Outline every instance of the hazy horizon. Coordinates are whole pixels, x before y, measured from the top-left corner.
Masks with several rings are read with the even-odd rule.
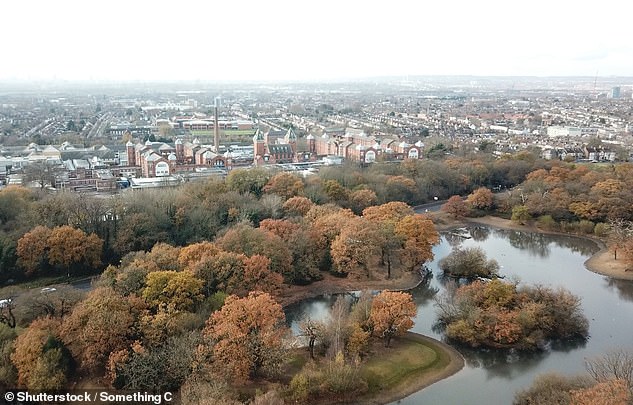
[[[598,3],[578,2],[571,6],[536,0],[527,5],[509,7],[507,2],[484,0],[476,3],[458,0],[435,4],[420,4],[394,0],[383,6],[367,2],[323,0],[317,3],[301,3],[284,0],[258,1],[238,0],[213,4],[187,0],[177,3],[115,0],[105,4],[68,0],[53,2],[27,0],[4,5],[6,20],[0,28],[5,57],[0,69],[0,81],[205,82],[302,82],[356,80],[390,77],[423,76],[507,77],[629,77],[633,75],[633,45],[628,41],[627,26],[620,20],[624,3],[608,0]]]

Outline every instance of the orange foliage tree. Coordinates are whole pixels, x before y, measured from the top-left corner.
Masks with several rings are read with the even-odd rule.
[[[478,209],[487,210],[492,208],[494,202],[493,193],[489,189],[485,187],[481,187],[471,193],[467,198],[466,202],[474,208]]]
[[[21,265],[27,274],[31,274],[46,267],[46,265],[55,266],[59,269],[63,268],[69,273],[88,268],[95,268],[100,266],[103,241],[94,234],[87,234],[81,230],[68,226],[62,226],[51,229],[41,226],[37,226],[23,236],[18,242],[16,251]]]
[[[379,232],[375,224],[361,218],[350,222],[348,226],[344,228],[331,244],[331,253],[332,261],[335,266],[335,270],[340,273],[348,273],[360,278],[371,278],[371,262],[374,257],[380,250],[381,241]]]
[[[34,390],[59,390],[65,385],[69,368],[70,357],[58,337],[59,333],[59,320],[48,318],[41,318],[32,322],[26,330],[15,339],[14,350],[11,359],[18,372],[18,384],[22,387]]]
[[[101,264],[101,256],[103,241],[94,234],[87,234],[81,230],[69,226],[53,227],[48,241],[49,249],[49,263],[54,266],[57,265],[68,268],[79,266],[81,267],[96,268]]]
[[[33,274],[47,264],[48,260],[48,249],[49,251],[48,241],[51,231],[49,228],[42,226],[37,226],[25,234],[18,240],[16,252],[19,259],[19,263],[25,270],[26,274]]]
[[[378,200],[376,194],[373,190],[367,189],[360,189],[354,191],[349,195],[349,199],[350,205],[352,209],[355,213],[359,214],[365,209],[376,204]]]
[[[392,338],[403,334],[414,326],[414,319],[417,313],[417,308],[410,293],[391,291],[383,291],[372,299],[370,318],[369,320],[373,328],[373,333],[385,340],[385,346],[389,346]]]
[[[404,241],[402,256],[402,260],[409,270],[412,271],[425,262],[433,259],[432,246],[439,243],[439,236],[432,221],[423,215],[416,214],[404,217],[395,225],[395,234],[401,237]]]
[[[223,308],[212,315],[203,331],[203,336],[216,342],[213,348],[213,361],[222,365],[222,372],[227,374],[235,381],[244,381],[263,372],[275,372],[280,365],[284,353],[282,345],[282,338],[288,333],[284,322],[285,318],[282,308],[269,294],[260,292],[252,292],[244,299],[233,295],[226,298]]]
[[[263,188],[263,192],[277,194],[287,200],[292,197],[296,196],[302,192],[304,187],[301,178],[291,173],[285,172],[281,172],[272,177]]]
[[[230,229],[221,237],[216,240],[216,245],[225,250],[243,254],[250,256],[257,254],[268,257],[271,261],[271,270],[283,276],[286,281],[291,282],[294,278],[292,271],[292,258],[288,247],[281,238],[274,234],[263,229],[255,228],[246,224],[238,224]]]
[[[381,265],[387,265],[387,278],[391,277],[392,260],[395,253],[403,247],[404,240],[402,235],[396,233],[395,228],[397,223],[403,218],[414,213],[413,209],[408,204],[401,202],[391,202],[377,206],[367,207],[363,212],[363,218],[377,225],[377,229],[380,236]]]
[[[442,205],[441,210],[451,215],[455,218],[461,218],[465,217],[468,213],[468,206],[460,196],[456,195],[450,197],[446,203]]]
[[[576,405],[625,405],[630,404],[632,397],[626,381],[621,379],[616,379],[600,382],[588,388],[576,390],[571,390],[570,395],[571,399],[570,403]]]
[[[96,371],[104,368],[110,353],[127,348],[136,336],[137,330],[137,322],[145,306],[140,299],[132,297],[124,297],[116,293],[111,288],[99,288],[90,292],[85,300],[77,304],[69,316],[65,317],[61,329],[61,338],[84,370]]]
[[[183,269],[189,269],[204,257],[207,256],[214,256],[220,252],[216,245],[205,240],[204,242],[194,243],[184,247],[180,251],[178,257],[178,262]]]
[[[314,205],[308,198],[300,196],[296,196],[288,199],[282,206],[284,211],[289,215],[304,216],[312,207]]]

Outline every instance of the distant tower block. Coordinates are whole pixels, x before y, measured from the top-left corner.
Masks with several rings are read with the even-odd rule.
[[[129,140],[126,144],[126,149],[128,161],[128,166],[136,166],[136,156],[134,144],[130,141]]]
[[[619,99],[621,95],[621,88],[618,86],[612,88],[610,94],[610,98],[615,99]]]
[[[177,161],[182,163],[184,160],[184,146],[182,141],[179,137],[175,142],[176,155]]]
[[[219,155],[219,126],[218,109],[221,101],[220,97],[215,97],[214,102],[214,143],[215,153]]]

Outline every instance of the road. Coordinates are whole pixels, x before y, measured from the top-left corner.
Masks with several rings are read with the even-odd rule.
[[[413,207],[413,209],[416,213],[421,214],[427,212],[436,212],[440,210],[441,206],[447,202],[447,200],[437,200],[439,201],[435,201],[428,203],[416,206]]]

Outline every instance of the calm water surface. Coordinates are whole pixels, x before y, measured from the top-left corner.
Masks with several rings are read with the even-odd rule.
[[[522,283],[539,283],[554,286],[563,286],[582,298],[582,308],[590,323],[590,338],[585,342],[573,344],[553,343],[551,349],[538,354],[502,354],[492,351],[478,351],[457,347],[467,360],[464,369],[455,375],[422,390],[398,402],[404,404],[511,404],[515,391],[529,386],[536,375],[546,372],[557,372],[565,374],[575,374],[584,372],[584,359],[599,355],[611,349],[620,347],[633,348],[633,282],[612,280],[586,270],[583,262],[599,249],[592,241],[571,237],[546,235],[478,226],[467,228],[472,238],[465,239],[448,234],[443,235],[440,244],[434,248],[435,260],[428,265],[434,275],[428,284],[411,291],[418,306],[418,313],[413,331],[443,340],[442,334],[432,329],[437,317],[433,297],[444,290],[437,262],[457,246],[479,246],[487,252],[488,257],[496,259],[501,266],[500,273],[510,279],[518,279]],[[320,297],[302,302],[287,309],[288,323],[297,332],[297,321],[305,313],[315,318],[321,318],[326,316],[335,297]]]

